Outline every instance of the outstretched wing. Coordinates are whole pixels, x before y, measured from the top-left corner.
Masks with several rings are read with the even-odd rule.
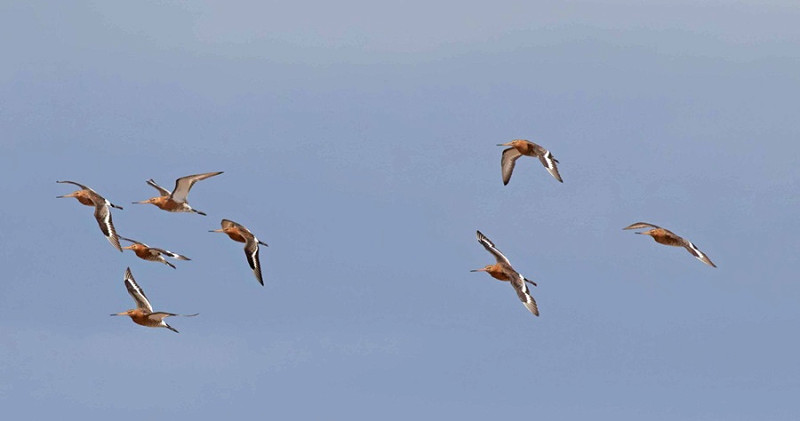
[[[539,155],[539,158],[541,162],[548,171],[554,178],[563,183],[563,181],[559,173],[556,165],[558,162],[548,150],[545,150],[543,154]]]
[[[632,224],[627,227],[623,228],[623,230],[636,229],[645,228],[652,227],[650,228],[655,228],[657,229],[662,227],[659,227],[659,226],[643,222],[639,222]]]
[[[477,231],[477,236],[479,243],[483,245],[485,249],[495,256],[497,262],[503,262],[510,265],[510,261],[500,252],[490,240],[479,231]]]
[[[119,241],[119,238],[113,225],[110,209],[106,201],[103,198],[103,202],[95,201],[95,210],[94,215],[101,230],[111,244],[120,251],[122,251]]]
[[[514,288],[520,300],[530,312],[536,316],[539,316],[539,312],[538,307],[527,286],[523,277],[519,274],[515,272],[506,274],[510,277],[510,282]]]
[[[165,312],[154,312],[147,315],[148,319],[153,320],[151,321],[159,322],[163,320],[164,318],[174,316],[178,316],[178,314]]]
[[[186,202],[187,197],[190,190],[195,182],[221,174],[223,172],[209,172],[211,173],[206,173],[187,176],[179,178],[176,181],[175,187],[170,197],[175,201],[180,202]]]
[[[131,239],[125,237],[119,236],[119,239],[122,240],[130,242],[136,244],[140,244],[146,247],[147,247],[147,245],[141,242]]]
[[[694,244],[687,240],[685,246],[685,247],[691,254],[704,263],[713,267],[717,266],[701,251],[697,248]]]
[[[502,177],[504,185],[507,185],[514,169],[516,160],[522,155],[516,148],[512,147],[503,151],[501,159],[501,163]]]
[[[66,183],[75,185],[81,188],[82,189],[90,191],[94,191],[92,189],[86,186],[76,182],[64,180],[65,181],[55,181],[58,183]]]
[[[147,179],[147,184],[153,187],[159,191],[161,197],[162,196],[170,196],[171,192],[168,190],[158,185],[153,179],[149,179],[148,181]]]
[[[136,303],[138,308],[146,310],[148,312],[152,312],[152,307],[149,301],[145,295],[143,290],[139,286],[136,282],[129,268],[127,268],[125,274],[125,284],[128,291]]]
[[[175,259],[184,260],[192,260],[187,257],[178,254],[164,249],[156,248],[149,248],[152,250]]]
[[[264,284],[262,276],[260,263],[259,256],[259,252],[258,241],[255,237],[251,235],[246,237],[246,241],[244,249],[248,262],[255,276],[258,280],[262,287]]]
[[[221,226],[223,229],[234,228],[232,227],[238,228],[238,229],[247,233],[252,234],[247,228],[240,224],[230,220],[226,219],[222,219],[221,222]]]

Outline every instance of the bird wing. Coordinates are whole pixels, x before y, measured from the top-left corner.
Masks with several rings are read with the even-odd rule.
[[[507,275],[509,276],[510,282],[514,288],[520,300],[530,312],[536,316],[539,316],[539,312],[538,307],[534,299],[531,295],[522,275],[514,271],[507,271]]]
[[[259,253],[258,240],[253,236],[251,235],[246,237],[246,242],[244,248],[245,253],[249,264],[260,284],[263,286],[264,284],[262,276],[260,262],[259,257]]]
[[[687,250],[699,260],[706,264],[716,268],[716,265],[701,251],[692,243],[690,241],[686,241],[686,243],[684,246]]]
[[[147,245],[141,242],[135,240],[120,236],[118,236],[119,239],[130,242],[136,244],[140,244],[146,247],[148,247]]]
[[[181,202],[186,202],[187,197],[190,190],[194,183],[201,180],[221,174],[223,172],[212,172],[186,176],[177,179],[174,190],[170,196],[174,201]]]
[[[477,236],[479,243],[483,245],[485,249],[495,256],[497,262],[503,262],[510,265],[510,261],[500,252],[490,240],[479,231],[477,231]]]
[[[516,148],[512,147],[511,148],[505,149],[502,154],[501,161],[502,177],[504,185],[507,185],[511,177],[513,170],[515,166],[515,161],[522,155]]]
[[[120,251],[122,251],[119,241],[119,238],[113,225],[111,214],[107,201],[103,200],[102,202],[95,201],[95,210],[94,215],[102,232],[113,246]]]
[[[164,249],[156,248],[151,248],[149,249],[156,252],[170,257],[173,258],[181,260],[192,260],[187,257],[178,254]]]
[[[557,166],[558,161],[554,158],[550,151],[545,150],[543,154],[539,155],[539,158],[541,162],[552,176],[559,181],[563,183],[563,181],[558,171]]]
[[[128,291],[136,303],[138,308],[146,310],[149,312],[152,312],[152,307],[149,301],[145,295],[143,290],[139,286],[136,282],[129,268],[127,268],[125,274],[125,284]]]
[[[64,180],[65,181],[55,181],[58,183],[67,183],[75,185],[81,188],[82,189],[90,191],[94,191],[92,189],[86,186],[76,182]]]
[[[221,227],[224,229],[235,227],[247,233],[252,234],[247,228],[240,224],[230,220],[226,219],[222,219],[221,222]]]
[[[623,228],[623,230],[636,229],[651,227],[657,229],[662,227],[659,227],[659,226],[643,222],[639,222],[632,224],[627,227]]]
[[[153,312],[148,315],[147,318],[153,321],[159,322],[163,320],[164,318],[172,316],[178,316],[178,314],[165,312]]]
[[[147,179],[147,184],[153,187],[159,191],[161,197],[162,196],[170,196],[171,192],[168,190],[158,185],[153,179],[149,179],[148,181]]]

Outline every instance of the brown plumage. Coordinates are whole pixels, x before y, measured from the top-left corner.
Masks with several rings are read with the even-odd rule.
[[[563,181],[558,171],[557,164],[559,161],[546,149],[530,141],[521,139],[517,139],[497,146],[510,146],[510,148],[504,150],[501,159],[501,164],[502,176],[504,185],[507,185],[511,177],[517,159],[524,155],[538,158],[542,164],[554,178],[563,183]]]
[[[124,209],[121,207],[113,204],[90,188],[81,184],[71,181],[57,181],[57,183],[67,183],[75,185],[82,189],[66,195],[57,196],[57,198],[75,197],[81,204],[94,207],[94,216],[102,232],[113,246],[120,251],[122,251],[116,231],[113,225],[111,213],[109,208],[112,207],[119,209]]]
[[[161,327],[166,328],[178,334],[178,331],[163,321],[167,317],[175,316],[194,317],[200,313],[185,315],[163,312],[154,312],[150,303],[143,291],[135,281],[129,268],[127,268],[125,274],[125,284],[126,288],[138,307],[119,313],[111,314],[111,316],[128,316],[137,324],[148,327]]]
[[[497,280],[510,282],[525,307],[535,316],[539,316],[539,312],[538,307],[534,299],[530,294],[526,282],[536,286],[536,283],[527,279],[515,270],[514,270],[509,261],[495,246],[492,242],[479,231],[477,231],[477,237],[480,244],[496,258],[496,264],[492,265],[488,265],[483,268],[470,271],[475,272],[483,271],[488,273]]]
[[[635,234],[649,235],[658,243],[670,246],[683,247],[692,255],[702,262],[713,267],[717,266],[701,251],[692,243],[668,230],[649,223],[638,222],[622,229],[626,230],[630,229],[653,228],[643,232],[638,232]]]
[[[119,237],[120,239],[133,243],[129,246],[123,247],[123,249],[130,249],[140,258],[149,261],[161,262],[175,269],[176,267],[165,259],[163,255],[180,260],[191,260],[189,258],[170,251],[163,249],[152,247],[137,241],[123,237]]]
[[[143,201],[133,202],[135,204],[152,204],[163,210],[170,212],[193,212],[205,216],[205,213],[192,208],[187,201],[189,191],[194,184],[198,181],[206,179],[224,173],[222,172],[210,172],[182,177],[177,179],[174,190],[171,192],[155,183],[153,179],[147,180],[147,183],[159,191],[160,195]]]
[[[244,249],[247,260],[255,276],[261,285],[265,285],[262,278],[261,267],[259,257],[259,244],[267,246],[267,244],[257,239],[254,234],[250,232],[247,228],[242,225],[227,219],[222,219],[221,223],[222,229],[212,230],[208,232],[218,232],[227,234],[234,241],[245,243]]]

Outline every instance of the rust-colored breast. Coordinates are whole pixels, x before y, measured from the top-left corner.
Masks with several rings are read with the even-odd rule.
[[[239,242],[246,242],[245,238],[238,229],[234,227],[229,229],[225,231],[228,236],[233,240]]]
[[[653,239],[657,242],[661,244],[672,246],[683,246],[683,242],[681,238],[663,229],[656,229],[652,234]]]
[[[498,264],[495,265],[491,267],[493,268],[487,270],[488,273],[494,278],[503,281],[508,281],[509,279],[504,269]]]
[[[161,196],[153,203],[163,210],[173,212],[180,211],[183,207],[183,203],[181,203],[174,201],[167,196]]]
[[[133,249],[138,258],[147,259],[149,255],[147,248],[138,244],[136,244]]]
[[[85,191],[80,191],[76,198],[81,204],[88,206],[94,206],[94,203],[89,196]]]
[[[159,325],[160,323],[150,320],[145,312],[140,310],[137,310],[130,314],[131,319],[137,324],[149,327],[154,327]]]
[[[520,153],[527,156],[531,156],[535,155],[534,149],[531,143],[522,140],[514,141],[513,145],[517,150]]]

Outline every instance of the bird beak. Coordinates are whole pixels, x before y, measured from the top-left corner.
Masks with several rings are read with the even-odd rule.
[[[133,249],[133,245],[129,245],[131,246],[122,247],[122,249]]]
[[[220,233],[224,231],[221,229],[217,229],[215,230],[209,230],[209,232],[220,232]]]
[[[123,316],[128,314],[125,312],[120,313],[110,314],[110,316]]]
[[[512,146],[511,143],[512,142],[506,142],[508,143],[501,144],[497,144],[497,146]]]
[[[150,202],[147,200],[142,200],[144,201],[132,202],[132,204],[147,204]]]
[[[479,268],[481,269],[470,270],[470,272],[479,272],[484,271],[485,273],[486,269],[484,268]]]

